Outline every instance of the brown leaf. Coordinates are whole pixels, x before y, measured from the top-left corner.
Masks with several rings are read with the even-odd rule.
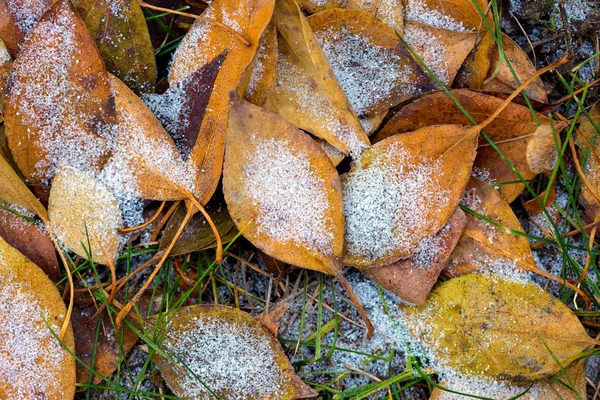
[[[423,128],[410,133],[392,136],[377,143],[363,153],[363,157],[352,166],[349,173],[343,177],[344,207],[346,222],[344,264],[362,268],[388,264],[413,255],[416,251],[421,240],[434,235],[442,228],[453,213],[467,184],[472,167],[477,145],[477,131],[456,125],[442,125]]]
[[[464,61],[475,45],[478,39],[477,34],[469,32],[457,32],[445,29],[438,28],[411,21],[406,21],[403,35],[404,39],[413,51],[421,58],[424,63],[438,78],[444,85],[450,86],[455,79],[456,75]]]
[[[353,9],[357,9],[367,11],[385,23],[394,31],[403,32],[404,28],[403,23],[403,7],[402,0],[381,0],[377,1],[365,0],[348,0],[343,4],[342,8]]]
[[[0,180],[2,183],[0,186],[0,200],[8,204],[14,204],[24,208],[29,211],[34,213],[44,220],[48,221],[48,216],[46,210],[35,196],[31,192],[13,169],[6,159],[0,153]]]
[[[324,11],[341,7],[344,3],[344,0],[298,0],[297,2],[300,7],[305,10],[310,14],[318,13]]]
[[[85,0],[72,0],[75,7],[94,38],[108,70],[119,78],[136,93],[143,93],[154,92],[156,81],[156,63],[145,18],[137,0],[115,0],[107,1]]]
[[[271,18],[275,0],[246,0],[242,1],[216,0],[203,12],[202,17],[226,24],[243,36],[250,43],[249,47],[230,31],[217,24],[201,20],[197,20],[181,43],[175,55],[169,78],[171,84],[181,80],[208,63],[224,51],[229,51],[214,84],[215,89],[212,93],[195,144],[188,160],[195,182],[194,194],[201,204],[206,204],[216,189],[222,170],[225,136],[228,118],[229,92],[236,88],[243,73],[252,61],[257,50],[260,38]]]
[[[542,125],[538,127],[527,144],[526,157],[527,162],[531,171],[535,173],[551,173],[555,166],[558,160],[558,152],[557,148],[560,148],[561,143],[559,133],[564,124],[557,126],[553,125]]]
[[[265,267],[271,275],[272,274],[275,278],[279,278],[285,275],[289,270],[293,269],[293,267],[286,263],[284,263],[278,260],[259,250],[259,253]]]
[[[593,216],[592,219],[600,212],[600,204],[596,198],[600,190],[600,156],[600,141],[597,137],[597,132],[592,123],[586,120],[580,124],[579,130],[576,139],[580,160],[585,160],[584,156],[587,155],[587,163],[581,162],[581,167],[585,170],[585,175],[595,193],[593,193],[587,185],[581,185],[581,191],[580,200],[586,209],[590,211]],[[600,102],[597,102],[589,111],[589,116],[595,116],[600,115]]]
[[[98,264],[106,264],[115,261],[118,253],[120,242],[118,230],[122,225],[122,217],[117,201],[114,196],[102,183],[91,176],[69,167],[59,169],[55,176],[50,194],[48,211],[52,228],[57,237],[67,248],[85,259],[89,259]]]
[[[271,21],[267,26],[260,40],[254,59],[244,75],[239,90],[244,89],[244,99],[254,104],[261,106],[265,103],[276,81],[276,71],[278,56],[278,52],[277,31],[274,23]]]
[[[278,329],[280,322],[284,315],[290,303],[283,303],[273,310],[266,314],[256,317],[256,320],[260,322],[266,330],[270,332],[274,337],[278,337]]]
[[[279,33],[279,56],[277,70],[277,82],[265,104],[265,108],[277,113],[298,127],[311,133],[325,140],[342,152],[359,155],[370,143],[361,126],[333,71],[308,22],[294,0],[281,0],[277,1],[273,18]]]
[[[406,0],[404,6],[405,20],[415,21],[441,28],[457,31],[478,31],[487,29],[473,1],[471,0]],[[491,11],[488,8],[488,4],[487,0],[477,0],[476,4],[486,15],[488,21],[493,26],[493,19]]]
[[[416,253],[410,258],[398,261],[392,264],[363,269],[362,272],[375,282],[407,302],[419,305],[425,301],[431,289],[436,282],[449,257],[465,227],[467,221],[465,215],[461,210],[457,209],[444,227],[435,236],[422,240]]]
[[[475,271],[501,269],[507,266],[517,266],[525,269],[535,265],[529,242],[526,237],[516,235],[505,229],[500,229],[474,215],[467,213],[467,225],[448,262],[445,273],[450,276],[461,276]],[[524,232],[519,221],[509,205],[502,197],[499,192],[484,182],[471,177],[464,196],[464,204],[471,209],[506,228],[520,232]]]
[[[101,375],[107,377],[111,376],[123,359],[132,348],[138,340],[138,336],[129,328],[123,327],[121,331],[115,331],[114,322],[106,312],[102,313],[102,318],[89,321],[96,311],[95,307],[83,307],[75,305],[71,319],[75,340],[77,357]],[[98,375],[94,375],[90,381],[90,370],[81,364],[77,362],[77,382],[83,384],[100,383],[102,379]]]
[[[72,165],[83,169],[100,168],[108,156],[111,140],[110,124],[114,123],[114,105],[104,64],[86,27],[68,0],[58,0],[46,11],[28,37],[14,63],[5,98],[5,116],[6,134],[14,160],[26,179],[33,183],[47,182],[54,175],[57,165]]]
[[[7,46],[12,56],[15,57],[18,53],[23,42],[43,14],[53,1],[47,0],[0,0],[0,36]]]
[[[348,9],[334,9],[309,16],[307,20],[319,44],[323,50],[351,105],[358,116],[362,118],[385,113],[388,109],[433,87],[432,81],[420,68],[392,29],[368,11]]]
[[[30,261],[23,255],[0,238],[0,297],[2,301],[0,308],[0,360],[0,399],[11,399],[36,398],[42,397],[50,399],[73,399],[75,391],[75,376],[76,372],[75,359],[68,353],[75,351],[73,335],[70,323],[61,342],[55,337],[61,329],[67,310],[59,292],[43,271]]]
[[[487,79],[482,88],[486,90],[511,93],[519,86],[516,82],[512,73],[505,60],[503,58],[499,68],[497,67],[500,62],[500,54],[497,48],[492,52],[493,56]],[[509,36],[503,33],[502,40],[503,50],[510,62],[521,84],[536,72],[536,69],[527,55],[518,44],[513,41]],[[538,78],[524,90],[527,96],[534,100],[544,103],[548,102],[547,94],[541,78]]]
[[[223,189],[230,214],[241,233],[258,248],[269,255],[289,264],[334,275],[340,270],[343,247],[343,223],[342,198],[339,175],[325,154],[309,136],[278,116],[234,97],[232,101],[227,139],[223,181]]]
[[[147,106],[121,81],[116,77],[110,74],[110,83],[114,98],[117,115],[117,124],[115,128],[115,140],[116,148],[104,168],[103,175],[111,175],[124,178],[127,182],[120,182],[120,189],[145,199],[156,200],[179,200],[186,197],[185,190],[191,190],[193,184],[188,167],[182,158],[174,142]]]
[[[156,352],[154,359],[166,382],[177,396],[188,398],[204,398],[212,394],[221,398],[240,397],[252,399],[283,398],[287,399],[316,398],[317,394],[295,377],[294,369],[276,339],[259,322],[240,310],[223,306],[211,305],[197,305],[181,308],[173,315],[168,324],[160,323],[157,327],[162,341],[161,345],[169,356],[179,364],[186,364],[186,369],[172,363]],[[194,374],[188,373],[188,367]]]
[[[494,141],[505,156],[527,181],[533,179],[536,174],[530,170],[526,157],[528,143],[538,127],[529,109],[517,104],[509,104],[492,123],[485,128],[485,133]],[[427,126],[450,123],[468,126],[470,122],[456,106],[451,98],[443,92],[425,95],[400,109],[377,134],[373,140],[375,142],[399,133],[408,132]],[[475,172],[489,181],[495,183],[499,182],[518,181],[518,178],[495,150],[488,143],[485,138],[480,137],[475,164]],[[500,107],[503,100],[489,95],[464,89],[450,91],[450,92],[477,123],[481,123]],[[520,182],[500,186],[500,192],[510,203],[522,192],[524,185]],[[536,114],[543,126],[551,122],[544,115]],[[430,110],[436,110],[435,114]]]
[[[54,246],[47,232],[43,227],[0,207],[0,235],[8,244],[19,251],[44,271],[44,272],[53,282],[57,282],[61,277],[59,264],[56,255]],[[6,208],[10,209],[10,205]]]
[[[478,89],[482,89],[493,59],[493,52],[498,51],[494,36],[488,31],[483,33],[480,41],[475,46],[471,54],[465,59],[464,63],[458,73],[455,82],[455,87]]]

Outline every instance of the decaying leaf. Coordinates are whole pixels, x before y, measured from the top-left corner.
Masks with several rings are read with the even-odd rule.
[[[451,85],[462,64],[477,42],[477,34],[470,32],[459,32],[435,27],[412,21],[406,21],[404,30],[403,37],[406,42],[415,53],[421,58],[423,62],[437,77],[443,84],[447,86]]]
[[[344,220],[341,187],[337,172],[325,154],[311,137],[277,115],[234,97],[232,101],[227,139],[223,181],[223,189],[228,209],[237,227],[247,239],[264,252],[284,262],[300,267],[335,275],[341,265],[343,242]]]
[[[244,88],[244,99],[254,104],[261,106],[265,103],[275,83],[278,55],[277,32],[275,25],[272,21],[264,31],[259,43],[254,59],[248,68],[242,79],[239,90]]]
[[[463,212],[458,208],[448,222],[437,234],[420,242],[417,252],[410,258],[398,261],[393,264],[362,269],[363,273],[383,287],[407,302],[415,304],[422,304],[436,282],[449,257],[464,229],[467,221]]]
[[[94,39],[107,67],[108,71],[120,78],[124,83],[137,93],[144,93],[153,92],[156,81],[156,63],[145,18],[137,0],[113,0],[107,1],[85,0],[72,0],[79,14],[85,23]]]
[[[458,73],[454,85],[456,87],[478,89],[482,89],[493,59],[493,52],[498,50],[492,32],[486,31],[481,35],[481,39],[475,46],[472,52],[466,59]]]
[[[68,249],[88,260],[90,254],[92,259],[97,264],[106,264],[115,261],[120,246],[120,238],[117,230],[122,226],[122,216],[116,199],[106,186],[91,176],[69,167],[59,169],[55,176],[50,193],[48,212],[53,230],[56,235]]]
[[[277,68],[277,81],[264,107],[277,113],[298,127],[311,133],[325,140],[342,152],[358,156],[370,143],[362,128],[358,119],[343,91],[329,62],[307,20],[294,0],[282,0],[277,2],[273,18],[279,33],[279,56]]]
[[[216,239],[212,230],[205,217],[201,214],[195,214],[185,226],[181,234],[173,246],[169,254],[172,256],[186,254],[211,248],[216,246]],[[224,244],[231,240],[237,235],[237,231],[224,203],[221,201],[212,201],[207,204],[206,209],[217,229]],[[168,248],[185,218],[186,214],[186,206],[180,205],[170,218],[165,228],[160,244],[159,251],[165,250]]]
[[[586,120],[580,124],[578,134],[576,137],[576,142],[578,146],[578,154],[587,179],[591,186],[596,192],[593,194],[586,185],[581,185],[581,191],[580,200],[583,204],[591,213],[594,218],[600,211],[600,204],[594,195],[600,192],[600,156],[600,139],[597,132],[592,123]],[[590,117],[600,115],[600,102],[597,102],[589,112]]]
[[[368,0],[348,0],[343,4],[343,8],[364,10],[367,11],[385,23],[394,31],[403,32],[403,4],[402,0],[380,0],[376,1]]]
[[[26,179],[33,183],[47,183],[54,174],[58,165],[72,165],[81,169],[100,168],[109,154],[112,133],[109,124],[114,123],[114,105],[104,64],[86,27],[71,4],[69,0],[57,0],[44,14],[29,35],[13,65],[5,100],[5,123],[9,146],[14,160]]]
[[[527,162],[526,155],[528,144],[538,127],[536,122],[528,108],[517,104],[511,103],[501,112],[499,116],[484,129],[486,133],[518,171],[525,180],[532,180],[536,174],[530,168]],[[375,142],[396,134],[412,131],[419,128],[440,124],[449,124],[470,125],[468,118],[461,112],[450,97],[442,92],[426,95],[401,108],[376,135],[373,140]],[[510,182],[518,181],[519,179],[496,151],[484,138],[480,136],[474,170],[476,174],[491,183]],[[477,123],[481,123],[502,105],[503,99],[464,89],[450,91],[454,97]],[[499,186],[499,191],[511,203],[522,192],[524,185],[519,182]],[[550,125],[549,119],[540,114],[536,114],[542,125]]]
[[[197,20],[181,43],[175,55],[169,78],[171,85],[185,78],[225,51],[229,50],[214,84],[216,89],[212,91],[195,143],[188,160],[191,170],[194,174],[194,194],[201,204],[206,204],[216,189],[222,170],[225,136],[228,118],[229,92],[235,89],[243,73],[252,61],[257,50],[260,37],[271,19],[275,0],[246,0],[242,1],[216,0],[203,12],[202,17],[224,24],[230,28],[202,20]],[[244,36],[245,44],[238,35]]]
[[[48,0],[0,0],[0,36],[13,56],[17,55],[24,40],[29,34],[37,22],[53,1]]]
[[[403,322],[411,335],[419,340],[440,367],[451,369],[463,375],[506,379],[516,381],[541,379],[559,371],[560,367],[555,358],[564,366],[569,365],[577,355],[594,344],[596,340],[590,339],[579,320],[567,306],[533,283],[509,280],[501,275],[489,274],[471,274],[449,280],[433,290],[423,306],[403,306]]]
[[[344,209],[346,226],[344,264],[362,268],[388,264],[414,255],[421,240],[433,236],[445,225],[457,206],[469,179],[477,146],[477,132],[457,125],[442,125],[428,127],[404,134],[392,136],[377,143],[363,153],[363,157],[352,166],[348,174],[343,177]]]
[[[90,366],[99,374],[106,377],[110,376],[117,368],[120,360],[118,356],[125,357],[138,340],[138,336],[129,328],[123,326],[122,331],[115,331],[113,322],[106,312],[102,313],[102,318],[91,320],[97,310],[93,307],[83,307],[75,306],[72,315],[72,323],[75,340],[77,357]],[[97,384],[101,382],[101,378],[96,374],[90,381],[90,371],[80,363],[77,363],[77,382],[84,384]]]
[[[46,220],[48,219],[46,210],[13,169],[6,159],[0,153],[0,180],[2,183],[0,186],[0,200],[8,204],[14,204],[20,206]]]
[[[560,148],[559,127],[552,125],[541,125],[536,130],[527,145],[526,155],[526,159],[530,169],[535,173],[551,173],[555,166],[558,160],[558,152],[557,148]]]
[[[315,14],[307,18],[317,41],[324,52],[354,111],[362,118],[384,113],[390,108],[427,90],[433,88],[432,82],[426,73],[420,68],[392,29],[368,11],[349,9],[334,9]],[[458,61],[457,70],[462,61]],[[458,57],[458,51],[453,56]]]
[[[256,318],[266,330],[270,333],[275,337],[277,337],[278,329],[280,323],[288,307],[288,303],[281,304],[271,311],[263,315],[258,316]]]
[[[61,278],[60,270],[54,246],[47,232],[43,227],[0,207],[0,237],[10,245],[19,251],[40,268],[53,282],[57,282]],[[0,202],[0,206],[4,205]]]
[[[187,398],[203,398],[215,395],[223,399],[274,399],[283,400],[315,398],[318,394],[304,384],[294,373],[294,369],[274,337],[259,322],[240,310],[223,306],[207,305],[198,305],[179,309],[167,325],[159,327],[162,339],[161,345],[167,355],[178,364],[174,365],[156,352],[154,358],[156,363],[166,381],[176,395]]]
[[[511,93],[519,86],[505,60],[500,61],[500,53],[497,48],[492,52],[493,56],[488,76],[483,86],[485,90]],[[507,35],[502,32],[502,42],[503,50],[510,62],[521,84],[536,72],[536,68],[522,48]],[[534,100],[544,103],[548,102],[547,94],[541,79],[537,78],[534,82],[525,89],[527,96]],[[498,66],[501,61],[500,68]]]
[[[110,83],[114,96],[115,106],[117,113],[117,124],[115,128],[115,139],[116,147],[111,157],[106,163],[103,170],[104,176],[111,175],[122,178],[127,181],[120,183],[121,189],[145,199],[158,200],[178,200],[186,197],[185,191],[192,191],[193,183],[190,172],[174,142],[150,110],[124,83],[114,76],[110,74]]]
[[[2,322],[0,326],[0,398],[5,399],[43,398],[52,399],[73,399],[75,391],[75,360],[68,352],[74,352],[73,333],[70,324],[61,343],[54,335],[58,336],[67,311],[61,296],[55,286],[46,276],[44,272],[0,237],[0,318]]]
[[[458,276],[468,274],[476,271],[512,268],[521,268],[526,270],[535,264],[529,242],[526,237],[517,235],[505,229],[498,228],[477,216],[467,213],[467,225],[454,250],[444,272],[451,276]],[[524,232],[519,221],[511,208],[498,191],[484,182],[475,178],[471,178],[463,197],[463,205],[505,228],[520,232]]]

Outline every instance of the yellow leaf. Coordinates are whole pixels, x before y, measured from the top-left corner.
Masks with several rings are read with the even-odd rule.
[[[122,225],[122,217],[117,201],[111,192],[102,183],[91,176],[69,167],[59,170],[55,176],[50,193],[48,211],[52,228],[57,237],[71,251],[86,259],[91,255],[91,260],[99,264],[106,264],[115,261],[118,253],[120,241],[118,230]]]
[[[568,307],[534,284],[528,282],[512,281],[500,275],[490,274],[483,275],[471,274],[449,280],[432,291],[424,305],[416,307],[403,306],[403,322],[411,335],[419,340],[441,368],[447,368],[463,375],[506,379],[516,381],[541,379],[559,371],[560,367],[554,357],[565,367],[578,355],[597,342],[589,337],[579,320]]]
[[[47,211],[35,196],[31,192],[17,174],[1,153],[0,155],[0,180],[2,183],[0,186],[0,200],[9,204],[14,204],[24,208],[34,213],[44,220],[47,220]]]
[[[477,9],[476,4],[482,12],[486,14],[488,21],[492,27],[494,26],[492,14],[489,9],[487,0],[478,0],[475,2],[472,0],[405,0],[404,11],[405,20],[419,22],[436,27],[459,32],[486,30],[487,28],[482,19]]]
[[[393,30],[401,33],[404,29],[403,24],[403,7],[402,0],[381,0],[377,1],[365,0],[348,0],[343,4],[343,8],[364,10],[367,11],[385,23]]]
[[[265,103],[276,81],[276,71],[278,55],[277,34],[276,28],[273,22],[270,22],[264,32],[259,42],[258,48],[253,61],[248,68],[242,79],[240,89],[244,89],[244,99],[254,104],[261,106]]]
[[[49,399],[73,399],[75,391],[75,360],[62,345],[74,353],[74,343],[73,334],[70,323],[61,345],[57,338],[67,310],[60,294],[54,285],[38,267],[0,238],[0,296],[2,300],[0,307],[0,399],[44,398]]]

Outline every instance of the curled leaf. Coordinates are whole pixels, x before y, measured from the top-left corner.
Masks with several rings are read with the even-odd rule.
[[[318,394],[301,382],[294,373],[293,367],[280,347],[276,339],[259,322],[240,310],[223,306],[199,305],[179,309],[172,317],[169,323],[158,328],[162,338],[161,346],[169,357],[178,364],[174,365],[159,353],[155,353],[155,361],[165,380],[177,396],[188,398],[202,398],[214,396],[224,399],[264,399],[268,398],[287,400],[303,398],[315,398]]]
[[[270,22],[261,37],[255,57],[242,79],[242,88],[244,88],[244,99],[254,104],[261,106],[265,103],[276,81],[276,71],[278,56],[277,31],[274,23]]]
[[[67,311],[61,296],[55,286],[46,276],[44,272],[19,252],[0,238],[0,309],[0,339],[0,398],[5,399],[43,398],[54,399],[73,399],[75,391],[75,360],[69,353],[74,351],[73,333],[70,324],[61,343],[57,338]]]
[[[122,225],[122,217],[117,201],[112,193],[102,183],[91,176],[67,166],[56,173],[50,193],[48,212],[52,228],[58,239],[62,241],[67,248],[85,259],[90,259],[99,264],[106,264],[115,261],[119,249],[120,241],[118,230]]]
[[[575,357],[595,343],[588,335],[576,316],[568,307],[535,284],[508,280],[500,275],[488,274],[471,274],[449,280],[433,290],[424,305],[416,307],[406,306],[402,307],[404,313],[403,322],[412,336],[419,339],[438,365],[466,375],[505,379],[517,381],[541,379],[559,371],[561,367],[569,365]]]

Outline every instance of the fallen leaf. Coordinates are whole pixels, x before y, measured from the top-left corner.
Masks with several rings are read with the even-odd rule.
[[[511,103],[484,130],[524,179],[531,180],[537,175],[530,169],[526,159],[528,143],[538,127],[529,109],[520,105]],[[374,137],[373,142],[382,140],[390,136],[437,124],[456,124],[468,126],[470,122],[448,95],[442,92],[427,94],[401,108]],[[491,183],[510,182],[518,181],[519,179],[496,151],[490,146],[485,138],[480,137],[474,169],[475,173]],[[450,92],[461,105],[477,123],[481,123],[502,105],[503,99],[464,89],[458,89]],[[502,184],[499,189],[508,202],[512,202],[523,191],[524,183]],[[550,120],[541,114],[536,114],[542,125],[550,125]],[[436,110],[435,114],[430,110]]]
[[[412,336],[425,346],[435,362],[441,367],[451,369],[460,374],[520,381],[541,379],[559,371],[561,365],[566,367],[582,352],[595,343],[587,334],[576,315],[564,304],[536,285],[529,282],[512,281],[500,275],[492,274],[471,274],[449,280],[433,290],[423,306],[402,306],[402,321]]]
[[[348,0],[343,4],[342,8],[353,9],[357,9],[367,11],[388,25],[393,31],[402,32],[404,31],[403,22],[403,7],[402,0],[381,0],[377,1],[365,0]]]
[[[185,192],[193,190],[193,183],[190,172],[177,147],[171,138],[147,106],[121,81],[116,77],[110,74],[110,83],[114,98],[117,115],[117,123],[114,129],[116,146],[111,158],[106,162],[103,171],[103,176],[111,176],[115,179],[121,178],[126,181],[117,183],[120,191],[125,191],[145,199],[156,200],[178,200],[186,198]]]
[[[470,175],[477,145],[477,132],[470,128],[465,128],[455,125],[442,125],[423,128],[409,133],[392,136],[375,144],[364,152],[362,158],[353,164],[348,174],[343,177],[344,208],[346,223],[344,264],[361,268],[390,264],[415,253],[421,240],[434,235],[444,226],[457,207]]]
[[[89,259],[98,264],[106,264],[115,261],[118,253],[120,242],[118,230],[122,225],[122,216],[116,199],[104,184],[87,174],[69,167],[59,170],[55,176],[50,193],[48,212],[52,229],[60,241],[70,250],[85,259]]]
[[[493,52],[498,50],[493,34],[486,30],[481,36],[481,40],[475,46],[471,54],[465,60],[457,75],[454,83],[455,87],[477,89],[482,89],[493,59]]]
[[[327,142],[323,140],[318,138],[314,138],[315,141],[321,148],[330,160],[332,164],[336,167],[346,158],[345,154],[334,147]]]
[[[276,81],[276,71],[278,56],[277,31],[274,23],[270,22],[264,32],[259,42],[258,48],[253,61],[242,78],[243,83],[240,87],[244,89],[244,99],[254,104],[261,106],[265,103]]]
[[[170,83],[173,84],[185,78],[225,51],[229,51],[221,67],[206,109],[195,144],[187,162],[195,175],[194,195],[201,204],[206,204],[216,189],[222,171],[225,136],[228,118],[229,92],[235,89],[243,73],[252,61],[257,50],[260,37],[271,19],[275,0],[246,0],[242,1],[216,0],[202,13],[202,17],[227,25],[230,29],[226,29],[221,25],[201,20],[197,20],[179,46],[174,58],[169,78]],[[231,28],[241,35],[250,43],[245,44],[233,33]]]
[[[57,399],[73,399],[75,391],[75,360],[68,352],[75,352],[73,334],[70,323],[61,343],[57,339],[67,310],[59,292],[43,271],[30,261],[23,255],[0,238],[0,296],[3,300],[0,304],[0,338],[0,398],[7,399],[40,398]]]
[[[4,42],[0,39],[0,121],[4,121],[4,100],[6,89],[7,82],[12,68],[12,60],[9,54]],[[4,151],[6,147],[6,144],[4,140],[0,140],[0,151]]]
[[[450,276],[459,276],[471,273],[475,271],[502,269],[507,267],[527,269],[535,264],[529,242],[526,237],[512,233],[508,229],[525,233],[518,219],[511,208],[498,191],[493,188],[486,183],[475,178],[471,178],[463,197],[463,204],[470,209],[504,227],[505,229],[498,228],[475,215],[467,213],[467,225],[450,258],[444,272]]]
[[[315,14],[307,18],[309,24],[319,45],[323,50],[354,111],[362,118],[384,113],[390,108],[427,90],[434,87],[429,77],[418,65],[393,30],[380,20],[367,11],[350,9],[334,9]]]
[[[19,251],[40,268],[53,282],[57,282],[61,279],[60,269],[56,255],[54,246],[46,230],[41,226],[13,213],[8,211],[4,208],[0,208],[0,236],[9,245]],[[9,210],[11,205],[7,205]]]
[[[484,13],[492,26],[494,26],[492,14],[488,6],[487,0],[477,0],[477,2],[470,0],[406,0],[404,4],[404,15],[405,21],[414,21],[440,28],[461,32],[486,30],[487,28],[481,17],[477,7]]]
[[[107,1],[85,0],[73,0],[74,5],[96,42],[99,51],[109,72],[115,75],[119,78],[136,93],[145,93],[154,92],[156,81],[156,64],[151,41],[144,15],[137,0],[113,0]]]
[[[600,211],[600,204],[594,195],[600,194],[600,157],[597,156],[600,154],[600,140],[597,136],[598,134],[592,123],[586,120],[580,124],[579,131],[575,138],[578,148],[578,155],[580,159],[581,166],[590,185],[595,192],[594,194],[586,184],[581,185],[581,189],[580,202],[592,213],[592,220]],[[600,115],[600,102],[597,102],[589,111],[590,116],[595,116]],[[599,123],[595,122],[596,126]]]
[[[9,79],[5,101],[5,123],[9,146],[14,160],[26,179],[32,184],[47,183],[54,174],[58,165],[71,165],[83,170],[100,168],[108,156],[112,137],[110,126],[114,121],[114,105],[104,64],[86,27],[68,0],[57,0],[44,14],[29,35],[13,65],[12,72]]]
[[[234,97],[232,101],[227,138],[223,182],[223,189],[228,209],[237,227],[248,240],[265,253],[289,264],[335,275],[341,267],[344,221],[340,181],[337,172],[325,154],[310,137],[277,115]]]
[[[345,0],[298,0],[297,3],[301,8],[305,10],[310,14],[318,13],[324,11],[341,7],[344,3]]]
[[[527,144],[526,157],[530,170],[537,174],[542,172],[550,174],[555,167],[558,160],[558,150],[561,146],[559,133],[563,125],[557,126],[553,125],[542,125],[538,127]]]
[[[392,264],[362,269],[361,271],[372,280],[408,303],[419,304],[424,303],[433,286],[437,281],[440,274],[465,227],[467,221],[465,215],[461,210],[457,209],[444,227],[432,237],[423,239],[418,245],[418,249],[412,257],[398,261]]]
[[[266,109],[277,113],[301,129],[305,130],[325,140],[342,152],[358,156],[370,143],[362,128],[358,119],[343,91],[336,77],[307,20],[294,0],[282,0],[277,2],[273,18],[279,33],[278,43],[279,47],[279,56],[277,68],[277,82],[265,104]]]
[[[293,367],[282,350],[278,342],[261,323],[240,310],[223,306],[211,305],[197,305],[179,309],[172,317],[167,325],[158,327],[162,339],[161,346],[169,357],[176,361],[178,365],[174,365],[159,353],[155,353],[154,360],[164,379],[176,395],[187,398],[204,398],[211,395],[224,399],[235,398],[260,399],[272,398],[285,399],[316,398],[318,394],[308,387],[295,375]],[[188,366],[184,370],[179,364]]]
[[[511,93],[519,86],[505,60],[500,61],[500,54],[497,48],[492,52],[493,55],[490,70],[482,88],[486,90]],[[502,32],[502,43],[503,49],[515,72],[518,77],[520,84],[535,74],[536,69],[527,55],[520,46],[516,43],[507,35]],[[548,102],[547,95],[542,79],[538,78],[524,90],[527,96],[534,100],[544,103]],[[501,61],[500,68],[497,67]]]
[[[387,114],[387,112],[382,112],[384,113],[377,114],[370,117],[365,117],[367,118],[360,119],[361,127],[362,125],[364,131],[367,136],[370,136],[377,131]]]
[[[44,220],[48,220],[47,211],[39,201],[27,187],[8,162],[1,154],[0,157],[0,174],[2,185],[0,185],[0,200],[8,204],[14,204],[24,208],[29,211],[37,215]]]
[[[10,52],[13,57],[17,55],[23,42],[43,14],[52,2],[49,0],[0,0],[0,36],[7,46]]]
[[[289,304],[287,303],[283,303],[270,312],[255,318],[272,336],[277,337],[278,329],[281,320],[285,314]]]

